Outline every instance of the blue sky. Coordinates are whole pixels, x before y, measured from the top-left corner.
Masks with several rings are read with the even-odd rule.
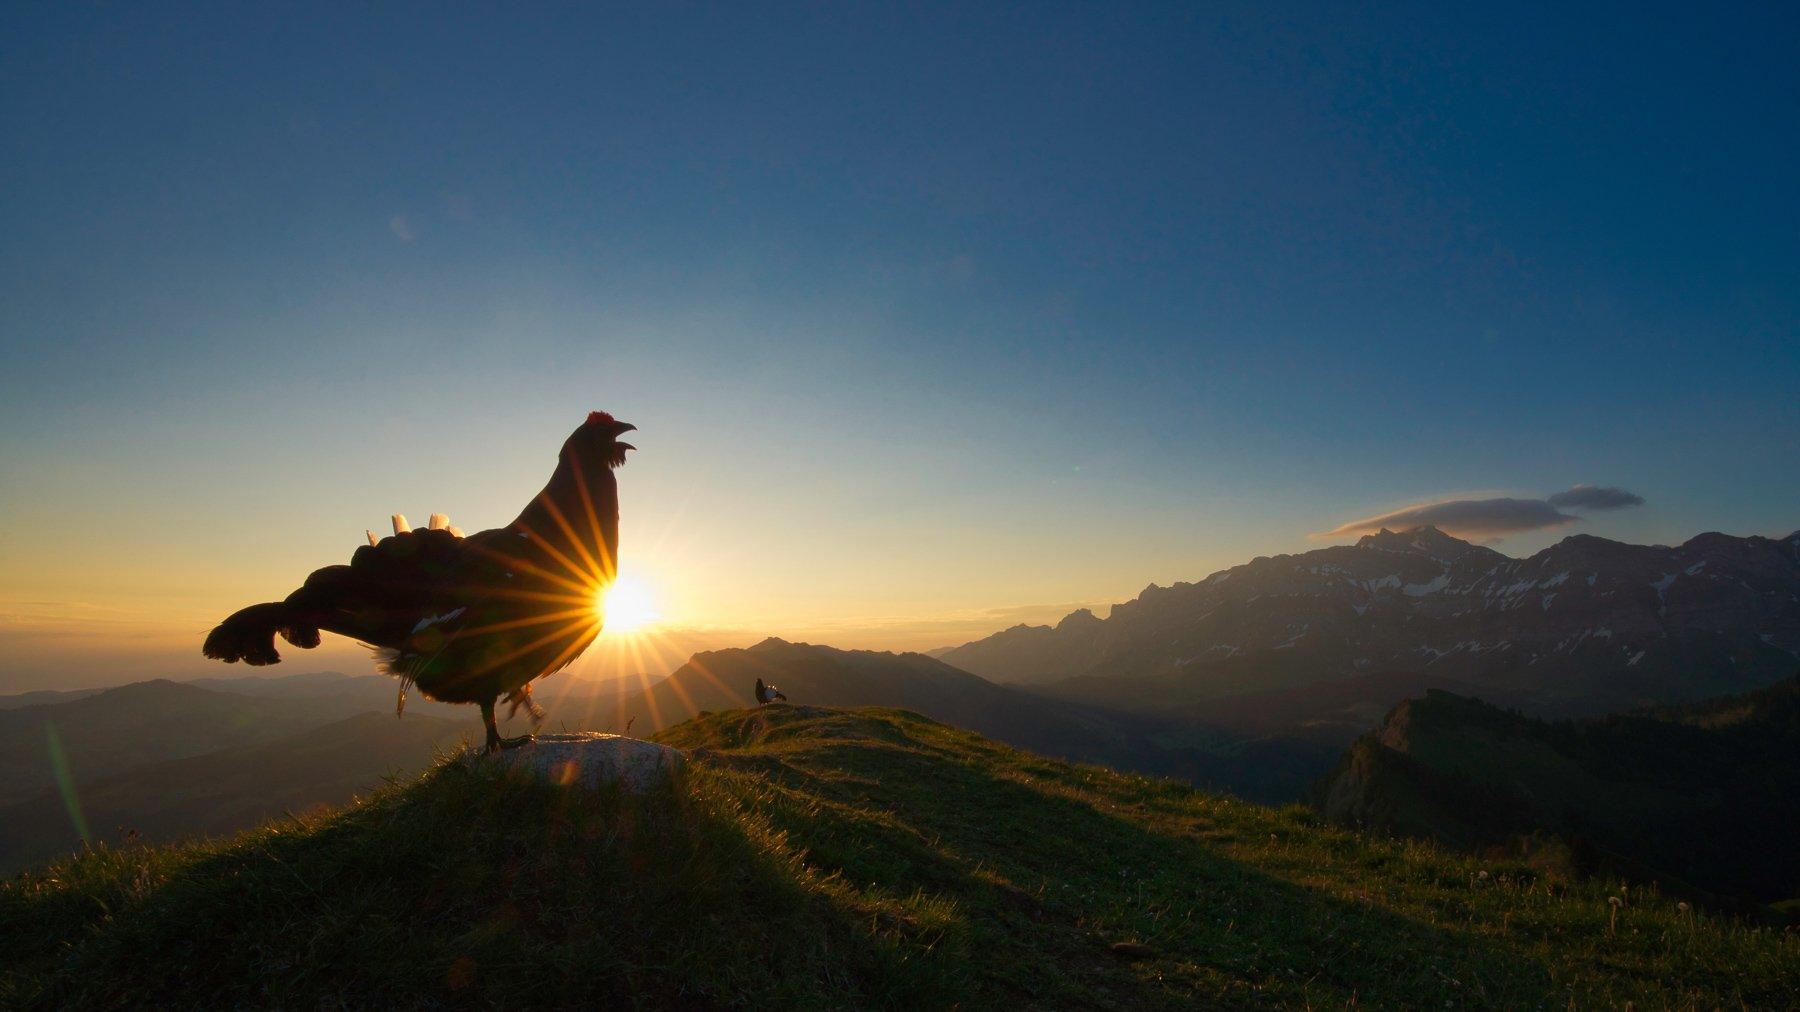
[[[419,7],[8,8],[0,57],[0,618],[0,666],[42,673],[66,656],[98,678],[130,641],[176,658],[224,610],[285,591],[393,511],[445,511],[469,528],[505,522],[542,481],[559,439],[593,407],[638,423],[642,452],[624,473],[627,545],[674,621],[910,648],[1077,602],[1106,602],[1264,554],[1316,547],[1309,534],[1410,504],[1457,496],[1543,496],[1581,482],[1621,486],[1646,501],[1573,528],[1633,541],[1678,541],[1704,530],[1782,535],[1800,525],[1800,130],[1800,15],[1786,5],[1343,9],[1343,6],[667,6],[608,12]],[[1570,529],[1508,536],[1501,550],[1529,553]]]

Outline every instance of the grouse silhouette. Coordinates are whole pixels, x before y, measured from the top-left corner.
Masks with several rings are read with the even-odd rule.
[[[615,471],[635,447],[618,439],[636,427],[597,410],[565,441],[550,481],[510,525],[466,535],[436,513],[426,530],[411,530],[402,514],[393,516],[394,534],[357,548],[349,564],[320,568],[283,601],[252,605],[230,615],[207,636],[202,653],[212,659],[258,665],[279,663],[275,634],[301,649],[319,646],[322,629],[355,639],[375,649],[380,670],[401,680],[396,711],[403,710],[407,687],[414,684],[429,700],[480,705],[489,752],[528,743],[533,737],[501,738],[496,725],[495,703],[504,696],[513,715],[522,706],[539,722],[544,713],[531,698],[531,682],[564,668],[594,641],[603,625],[598,596],[617,576],[619,506]]]
[[[772,685],[766,685],[760,677],[755,682],[754,693],[759,706],[766,705],[775,700],[787,701],[787,697],[776,687]]]

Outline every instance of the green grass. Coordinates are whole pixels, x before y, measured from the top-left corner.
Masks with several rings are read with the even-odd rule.
[[[903,711],[785,707],[702,715],[659,736],[696,753],[684,793],[641,801],[591,795],[444,762],[415,782],[394,784],[337,813],[273,824],[229,840],[156,849],[91,852],[0,886],[0,1006],[566,1004],[618,1001],[641,1006],[946,1006],[1105,1007],[1265,1005],[1779,1007],[1800,1004],[1800,937],[1707,918],[1633,888],[1610,924],[1618,883],[1559,883],[1529,867],[1479,862],[1423,844],[1369,839],[1318,824],[1303,808],[1267,809],[1164,781],[1041,759]],[[1127,962],[1108,949],[1121,940],[1147,944],[1155,955]]]

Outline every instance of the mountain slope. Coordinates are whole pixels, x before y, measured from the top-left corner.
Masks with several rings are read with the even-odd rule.
[[[0,696],[0,710],[9,710],[72,701],[98,694],[105,690],[98,688],[87,688],[68,690],[36,690],[16,694]]]
[[[266,741],[350,716],[369,708],[356,700],[339,697],[259,699],[159,679],[118,687],[76,700],[0,711],[0,804],[22,801],[52,789],[57,783],[55,741],[73,782],[84,784],[139,765]]]
[[[314,672],[283,676],[200,677],[181,683],[233,694],[269,698],[293,698],[354,697],[360,704],[372,709],[390,710],[395,706],[398,684],[392,676],[370,673],[352,675],[335,672]],[[637,675],[608,678],[576,677],[571,674],[562,673],[534,684],[545,700],[567,701],[579,707],[597,700],[639,690],[662,676]],[[404,710],[406,715],[420,713],[451,719],[479,721],[476,709],[470,705],[438,703],[417,692],[408,692]]]
[[[1408,672],[1475,685],[1541,715],[1589,714],[1753,689],[1786,676],[1800,650],[1800,531],[1783,540],[1704,533],[1677,547],[1635,546],[1584,535],[1572,536],[1526,559],[1513,559],[1426,528],[1364,536],[1356,544],[1255,560],[1190,584],[1149,588],[1102,619],[1077,611],[1055,627],[1017,627],[938,655],[946,662],[996,680],[1056,685],[1057,694],[1153,709],[1183,706],[1204,714],[1208,702],[1248,692],[1302,687],[1374,672]]]
[[[659,730],[707,711],[753,707],[752,688],[758,677],[785,690],[793,702],[832,706],[880,706],[906,709],[1044,754],[1151,774],[1172,776],[1258,800],[1295,800],[1337,758],[1343,743],[1256,739],[1215,729],[1200,722],[1129,713],[1089,701],[1070,702],[996,684],[922,654],[844,650],[771,638],[752,647],[696,654],[689,663],[646,692],[622,698],[610,720],[590,713],[588,726],[612,731],[631,720],[635,732]],[[558,724],[568,707],[553,708],[551,724]]]
[[[695,754],[683,798],[624,802],[450,764],[331,816],[290,820],[232,841],[170,849],[100,852],[0,885],[0,1005],[524,1005],[968,1007],[1187,1007],[1229,1004],[1432,1006],[1791,1005],[1800,994],[1800,939],[1733,929],[1638,892],[1611,927],[1604,886],[1549,884],[1525,868],[1473,862],[1423,846],[1368,840],[1315,824],[1304,811],[1263,809],[1162,782],[1043,760],[899,711],[783,707],[707,715],[663,736]]]
[[[1572,839],[1582,863],[1629,870],[1637,877],[1765,903],[1800,898],[1800,825],[1792,817],[1800,791],[1800,677],[1796,677],[1754,694],[1702,704],[1572,722],[1546,723],[1440,691],[1396,707],[1380,730],[1360,739],[1315,790],[1315,803],[1332,820],[1468,846],[1493,845],[1527,833]]]
[[[218,691],[271,698],[288,698],[333,695],[365,678],[381,679],[383,675],[355,676],[336,671],[313,671],[287,674],[240,674],[220,676],[206,676],[183,680],[182,684]],[[387,681],[391,689],[393,683],[391,679]]]
[[[72,804],[58,791],[0,808],[0,874],[9,873],[78,848],[83,841],[75,819],[77,813],[96,840],[118,840],[125,830],[136,840],[163,841],[192,835],[236,832],[286,812],[347,803],[359,792],[378,787],[384,775],[416,772],[429,765],[435,752],[471,732],[468,724],[415,715],[399,722],[390,714],[366,713],[275,740],[140,766],[77,788]]]
[[[638,730],[655,730],[684,721],[703,711],[753,707],[752,688],[758,678],[779,686],[796,702],[832,706],[874,705],[916,710],[939,720],[999,735],[1009,732],[1031,738],[1034,746],[1111,744],[1121,735],[1102,713],[1008,689],[922,654],[848,650],[769,638],[750,648],[721,650],[697,654],[662,683],[624,702],[623,709],[638,718]]]

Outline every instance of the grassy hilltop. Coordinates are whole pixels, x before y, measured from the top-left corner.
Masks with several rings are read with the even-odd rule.
[[[152,849],[95,851],[0,884],[0,1005],[526,1004],[621,1000],[652,1006],[799,1005],[1125,1007],[1222,1004],[1488,1006],[1790,1007],[1800,1001],[1800,936],[1710,919],[1616,882],[1565,883],[1529,867],[1480,862],[1423,844],[1370,839],[1319,824],[1301,808],[1272,810],[1165,781],[1043,759],[900,710],[779,707],[705,714],[658,736],[695,754],[685,796],[632,801],[573,793],[541,782],[502,779],[451,761],[334,813],[278,822],[227,840]]]

